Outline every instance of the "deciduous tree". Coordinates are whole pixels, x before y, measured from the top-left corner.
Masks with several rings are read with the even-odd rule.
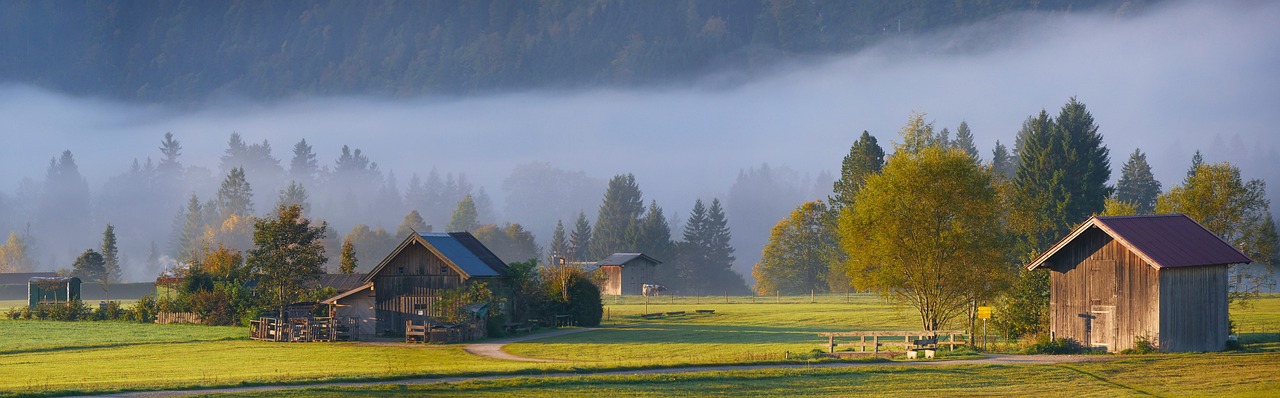
[[[753,275],[756,281],[756,291],[761,294],[797,294],[829,291],[828,277],[831,266],[839,258],[838,243],[834,227],[834,218],[823,201],[812,201],[800,205],[787,217],[778,222],[771,231],[769,242],[764,249],[761,261],[754,266]]]
[[[1005,257],[1008,247],[1004,226],[1001,222],[1001,208],[991,176],[962,151],[931,146],[915,151],[895,151],[880,174],[871,176],[856,198],[854,206],[842,212],[839,221],[841,241],[849,256],[849,276],[858,288],[875,290],[890,298],[916,308],[925,330],[936,330],[971,307],[974,302],[992,298],[1008,272]]]
[[[258,278],[260,295],[270,306],[279,307],[279,316],[284,317],[284,307],[303,294],[309,283],[324,273],[323,265],[327,260],[322,242],[327,230],[327,224],[314,225],[303,217],[300,205],[280,206],[273,217],[265,217],[254,223],[254,249],[250,250],[247,262]]]

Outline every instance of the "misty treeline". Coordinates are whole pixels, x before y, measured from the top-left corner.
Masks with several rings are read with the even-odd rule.
[[[865,130],[851,147],[827,201],[813,201],[802,204],[774,227],[761,259],[754,267],[755,289],[761,294],[860,291],[874,291],[919,310],[922,326],[931,331],[959,319],[972,328],[978,305],[997,306],[995,325],[1009,338],[1046,332],[1049,313],[1049,273],[1022,267],[1092,215],[1186,214],[1263,266],[1232,266],[1229,270],[1229,301],[1241,305],[1270,288],[1280,240],[1262,180],[1243,180],[1239,167],[1231,162],[1206,163],[1198,150],[1189,156],[1186,178],[1168,187],[1156,180],[1141,148],[1128,152],[1115,185],[1111,185],[1111,153],[1086,105],[1072,97],[1055,117],[1043,110],[1025,120],[1010,149],[998,141],[985,161],[974,145],[972,131],[961,121],[954,134],[946,127],[939,130],[920,113],[913,114],[902,128],[889,156],[876,138]]]
[[[797,55],[824,55],[855,51],[884,38],[961,26],[1020,11],[1081,12],[1099,9],[1124,15],[1154,0],[1019,0],[988,2],[937,0],[909,2],[728,0],[628,1],[391,1],[374,4],[338,1],[266,1],[188,2],[96,0],[77,3],[19,0],[0,2],[0,76],[65,92],[150,101],[193,102],[224,94],[273,99],[297,95],[378,94],[402,96],[584,86],[640,84],[686,79],[727,69],[763,69]]]
[[[723,203],[718,199],[695,200],[668,213],[655,200],[644,204],[633,176],[626,176],[628,192],[580,171],[566,171],[541,161],[518,165],[502,183],[503,206],[496,208],[486,188],[472,185],[465,172],[441,172],[433,166],[409,173],[407,182],[392,170],[384,170],[361,149],[343,146],[335,159],[320,159],[305,139],[280,152],[267,140],[251,143],[237,133],[231,133],[215,168],[187,162],[181,137],[168,132],[156,141],[155,158],[135,159],[105,181],[92,183],[80,172],[82,167],[70,149],[50,160],[44,179],[24,178],[11,196],[0,190],[0,231],[7,238],[0,247],[0,271],[66,270],[90,248],[102,254],[104,228],[112,228],[111,240],[118,253],[108,274],[113,280],[148,281],[179,263],[189,263],[221,245],[243,252],[251,248],[253,222],[281,204],[299,204],[308,218],[330,225],[325,240],[328,272],[365,272],[378,264],[409,232],[471,231],[505,261],[548,260],[554,255],[577,262],[594,262],[613,252],[644,252],[673,267],[665,283],[680,292],[715,294],[746,292],[740,273],[757,259],[768,235],[768,228],[795,203],[820,197],[832,178],[826,172],[813,177],[766,164],[742,170]],[[696,271],[693,262],[714,264],[714,271]],[[576,243],[576,252],[565,251],[565,242]],[[598,243],[588,251],[586,243],[594,239]],[[614,203],[626,197],[626,206]]]

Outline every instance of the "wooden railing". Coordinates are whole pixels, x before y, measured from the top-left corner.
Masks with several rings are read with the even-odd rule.
[[[202,318],[197,314],[189,312],[160,312],[156,314],[155,324],[203,324]]]
[[[344,327],[328,317],[301,317],[284,320],[277,318],[264,317],[257,320],[250,321],[249,338],[256,340],[284,342],[302,342],[335,341],[346,335],[343,331]]]
[[[918,339],[922,340],[931,337],[947,336],[947,340],[937,339],[936,345],[945,345],[954,351],[954,346],[968,344],[962,339],[957,341],[956,336],[964,337],[966,332],[962,330],[939,330],[935,331],[866,331],[832,332],[818,333],[822,337],[827,337],[828,341],[825,345],[830,353],[834,353],[837,346],[847,346],[858,347],[860,351],[866,352],[867,347],[872,347],[872,353],[879,353],[881,346],[898,346],[906,348],[910,348],[916,345],[913,340]],[[836,338],[851,338],[856,336],[859,341],[838,342]],[[871,341],[867,341],[869,337]]]

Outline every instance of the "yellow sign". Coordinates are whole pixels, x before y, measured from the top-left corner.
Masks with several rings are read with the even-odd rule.
[[[986,306],[978,307],[977,314],[977,319],[990,319],[992,312],[991,307]]]

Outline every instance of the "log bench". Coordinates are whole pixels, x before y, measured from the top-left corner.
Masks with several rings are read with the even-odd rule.
[[[697,312],[695,313],[702,314],[714,314],[715,310],[711,309],[700,309],[695,311]]]
[[[902,347],[908,352],[908,356],[914,358],[914,353],[919,350],[924,350],[918,342],[933,342],[927,345],[933,348],[936,352],[936,346],[945,345],[954,351],[954,346],[967,344],[962,340],[957,340],[956,336],[963,336],[966,332],[962,330],[939,330],[937,331],[869,331],[829,332],[819,333],[819,336],[828,338],[828,342],[823,345],[827,348],[829,353],[835,353],[836,346],[858,347],[859,352],[866,352],[868,347],[871,347],[871,355],[878,355],[881,347]],[[852,338],[857,337],[858,341],[840,342],[836,338]],[[939,341],[938,336],[947,335],[947,340]],[[893,339],[882,342],[882,338]]]

